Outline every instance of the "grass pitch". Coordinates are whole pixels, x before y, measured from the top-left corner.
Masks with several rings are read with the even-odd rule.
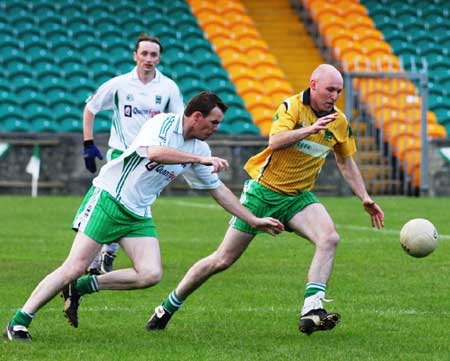
[[[153,211],[160,238],[165,276],[159,285],[146,290],[119,292],[106,291],[84,297],[79,310],[80,325],[78,329],[71,328],[63,316],[61,299],[57,296],[38,313],[30,328],[33,338],[31,345],[0,341],[0,360],[103,360],[107,361],[142,360],[301,360],[448,360],[450,352],[449,334],[450,314],[449,282],[450,260],[450,198],[376,198],[386,214],[386,228],[382,231],[372,230],[369,219],[356,198],[321,198],[337,225],[341,238],[327,296],[335,301],[327,305],[327,310],[341,312],[342,322],[332,331],[316,333],[309,337],[298,332],[297,326],[307,272],[314,248],[306,241],[286,232],[277,238],[258,236],[240,260],[230,269],[214,277],[188,299],[164,332],[149,333],[145,329],[146,321],[153,310],[176,285],[192,263],[213,251],[219,243],[226,229],[229,216],[209,198],[176,198],[162,197],[157,202]],[[69,226],[82,198],[76,197],[5,197],[0,197],[0,319],[3,327],[18,307],[22,305],[38,282],[64,260],[74,236]],[[441,236],[438,248],[428,258],[416,259],[405,254],[398,243],[399,228],[408,220],[417,217],[427,218],[435,224]],[[126,257],[121,250],[115,264],[116,268],[130,266]]]

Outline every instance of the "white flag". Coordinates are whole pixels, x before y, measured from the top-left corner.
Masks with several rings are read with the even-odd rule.
[[[6,143],[0,143],[0,159],[4,157],[7,153],[11,147],[10,144]]]
[[[35,145],[34,147],[33,154],[30,159],[26,167],[26,172],[32,175],[32,191],[31,193],[33,197],[37,197],[38,183],[39,176],[40,170],[40,150],[39,145]]]

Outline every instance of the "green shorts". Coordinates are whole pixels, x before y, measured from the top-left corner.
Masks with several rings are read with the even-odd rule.
[[[112,148],[111,148],[107,151],[106,158],[106,159],[108,162],[115,159],[119,157],[124,153],[123,151]]]
[[[108,192],[92,186],[86,195],[77,213],[73,222],[72,228],[77,231],[81,231],[87,235],[98,243],[105,244],[116,242],[124,237],[157,237],[156,228],[154,224],[153,219],[136,215],[127,209],[113,198]]]
[[[255,215],[259,217],[272,217],[277,219],[285,225],[293,216],[312,203],[320,203],[315,195],[308,191],[292,196],[281,194],[273,191],[253,180],[246,180],[244,186],[240,200],[243,205]],[[236,229],[248,233],[253,234],[262,233],[236,217],[232,217],[230,224]]]

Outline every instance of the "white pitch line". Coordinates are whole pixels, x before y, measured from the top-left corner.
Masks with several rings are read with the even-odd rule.
[[[371,227],[363,226],[358,226],[347,224],[349,225],[341,224],[336,224],[336,227],[363,231],[374,232],[380,232],[390,234],[399,234],[401,230],[385,228],[381,231]],[[213,209],[218,210],[222,210],[222,208],[215,204],[201,204],[175,200],[165,200],[165,202],[172,203],[178,206],[186,206],[196,208]],[[450,235],[446,234],[439,234],[439,240],[450,240]]]
[[[296,313],[300,309],[297,307],[286,307],[272,306],[260,307],[244,306],[242,307],[216,309],[216,311],[220,311],[220,313],[226,314],[239,312],[260,314],[281,313]],[[365,314],[388,315],[433,315],[437,313],[437,311],[432,311],[409,309],[395,309],[391,308],[386,310],[380,309],[365,309],[353,310],[350,312]],[[133,314],[139,314],[146,311],[151,314],[153,308],[139,307],[102,306],[82,307],[82,313],[96,313],[105,311],[110,312],[119,312]],[[201,306],[193,307],[189,307],[189,312],[195,314],[199,314],[211,311],[210,308]],[[62,308],[51,307],[47,307],[40,312],[47,313],[60,312]],[[445,315],[449,315],[450,311],[444,311],[440,310],[438,314]],[[17,309],[7,309],[11,312],[15,311]]]

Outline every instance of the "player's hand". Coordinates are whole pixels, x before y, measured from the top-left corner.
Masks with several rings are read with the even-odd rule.
[[[275,236],[283,232],[285,228],[284,227],[284,226],[281,222],[276,219],[269,217],[265,217],[267,218],[256,218],[255,225],[254,223],[253,227],[258,230],[263,231],[273,236]]]
[[[228,161],[224,159],[216,157],[207,157],[202,159],[199,163],[205,165],[214,167],[212,173],[217,173],[228,170],[229,166]]]
[[[373,201],[372,200],[368,200],[363,202],[363,204],[365,211],[369,214],[371,218],[372,226],[377,228],[380,229],[384,227],[384,214],[380,207]]]
[[[316,133],[320,131],[320,130],[324,130],[328,128],[328,124],[336,120],[338,113],[333,113],[331,114],[330,114],[320,118],[313,124],[310,126],[313,128],[313,132]]]
[[[95,158],[101,159],[102,161],[103,157],[100,151],[96,146],[93,141],[94,140],[86,140],[88,141],[84,141],[84,146],[83,153],[85,164],[86,169],[93,173],[95,173],[97,169],[96,164]]]

